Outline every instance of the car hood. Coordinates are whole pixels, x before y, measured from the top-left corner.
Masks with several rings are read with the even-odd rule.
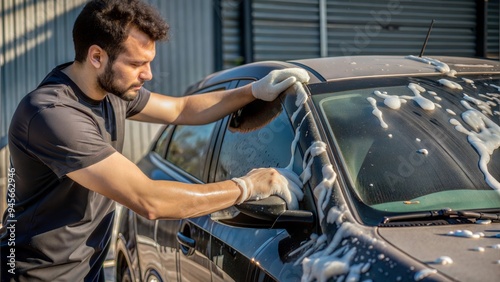
[[[497,281],[500,276],[500,223],[494,223],[490,224],[470,224],[435,226],[397,227],[379,227],[378,232],[386,241],[418,260],[428,265],[430,269],[435,269],[445,275],[459,281]],[[473,234],[475,238],[462,237],[458,235]],[[448,261],[448,257],[453,262],[449,263],[439,263],[440,260]]]

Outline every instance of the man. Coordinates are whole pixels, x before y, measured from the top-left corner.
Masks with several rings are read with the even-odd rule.
[[[177,98],[151,93],[142,87],[144,82],[152,79],[150,64],[155,55],[155,41],[166,39],[168,27],[153,8],[137,0],[91,0],[76,19],[73,31],[76,61],[56,67],[42,82],[37,89],[27,95],[20,103],[13,117],[9,132],[9,146],[11,154],[13,186],[7,198],[13,199],[3,217],[4,226],[1,231],[2,281],[90,281],[103,280],[102,264],[108,249],[115,201],[150,219],[174,219],[194,217],[211,213],[251,199],[263,198],[273,194],[281,196],[290,204],[296,202],[301,192],[293,177],[285,177],[274,169],[256,169],[241,178],[202,185],[150,180],[137,167],[120,153],[123,143],[125,118],[140,121],[170,124],[200,124],[214,121],[238,109],[257,98],[270,101],[296,82],[307,82],[308,76],[304,70],[288,69],[272,73],[263,79],[238,89]]]

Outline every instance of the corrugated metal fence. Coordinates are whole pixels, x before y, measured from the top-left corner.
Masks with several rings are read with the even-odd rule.
[[[352,0],[348,1],[336,0],[252,0],[253,42],[253,55],[255,61],[279,59],[285,60],[325,56],[380,55],[418,55],[422,46],[431,21],[436,20],[426,51],[426,55],[435,55],[476,56],[476,1],[464,0],[423,0],[419,1],[403,0]],[[490,0],[488,6],[491,24],[488,28],[490,38],[489,52],[498,52],[498,0]]]
[[[74,20],[87,0],[2,0],[0,4],[0,172],[0,214],[5,208],[5,186],[9,162],[8,152],[6,147],[8,126],[12,115],[20,99],[35,87],[52,68],[59,64],[72,60],[74,56],[71,33]],[[158,43],[157,48],[157,56],[152,66],[155,77],[147,86],[152,91],[179,96],[187,86],[213,71],[213,32],[212,1],[200,0],[150,0],[171,26],[171,40],[167,43]],[[160,125],[150,125],[133,122],[128,122],[124,154],[134,161],[142,155],[158,129]]]

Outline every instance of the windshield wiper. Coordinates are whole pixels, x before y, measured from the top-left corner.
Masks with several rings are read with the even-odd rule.
[[[450,209],[443,209],[439,210],[421,212],[417,212],[398,215],[389,216],[385,216],[382,222],[384,224],[391,222],[408,220],[423,219],[434,218],[438,217],[449,218],[455,217],[460,218],[464,218],[480,220],[485,220],[500,221],[500,213],[487,213],[471,211],[457,211]]]

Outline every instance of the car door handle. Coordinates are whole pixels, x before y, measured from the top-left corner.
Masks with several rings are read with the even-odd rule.
[[[195,249],[196,245],[196,241],[193,239],[185,235],[181,232],[177,232],[177,240],[181,245],[181,247],[180,248],[183,254],[189,256],[193,254],[194,254]]]

